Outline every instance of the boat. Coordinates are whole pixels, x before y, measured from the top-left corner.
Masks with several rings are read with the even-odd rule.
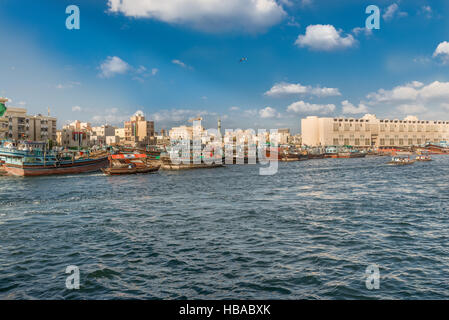
[[[409,157],[407,158],[394,156],[387,164],[392,165],[410,165],[414,163],[416,161],[409,158]]]
[[[424,162],[433,161],[429,155],[419,155],[414,159],[417,161]]]
[[[107,167],[108,156],[101,156],[91,157],[87,152],[62,151],[48,150],[45,142],[34,142],[30,141],[14,143],[6,141],[0,147],[0,154],[3,164],[3,169],[8,175],[21,176],[38,176],[60,174],[74,174],[98,171],[102,168]]]
[[[108,175],[136,174],[139,173],[149,173],[158,171],[161,165],[153,165],[147,162],[147,154],[115,154],[108,157],[109,162],[109,166],[106,168],[101,168],[102,172]]]

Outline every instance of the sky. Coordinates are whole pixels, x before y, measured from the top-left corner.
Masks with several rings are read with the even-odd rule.
[[[354,0],[128,0],[81,0],[77,1],[53,0],[0,0],[0,95],[11,100],[6,106],[26,108],[30,114],[48,113],[58,118],[58,127],[75,120],[88,121],[95,125],[105,124],[120,125],[138,110],[142,111],[148,120],[155,120],[156,131],[186,124],[191,117],[202,116],[205,127],[216,127],[217,118],[222,119],[222,128],[251,128],[256,129],[290,128],[294,134],[300,131],[300,119],[312,115],[327,117],[360,117],[369,112],[380,118],[402,119],[409,115],[428,120],[449,120],[449,1],[405,0],[358,1]],[[367,5],[376,5],[380,10],[380,29],[368,30],[365,26]],[[80,29],[66,28],[66,7],[73,4],[79,7]]]

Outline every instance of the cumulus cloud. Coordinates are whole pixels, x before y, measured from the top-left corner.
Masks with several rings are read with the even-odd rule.
[[[400,86],[395,87],[391,90],[387,90],[381,89],[374,93],[367,94],[367,97],[371,103],[386,102],[415,101],[442,100],[449,99],[449,82],[443,82],[435,81],[427,85],[417,81],[416,81]]]
[[[337,31],[333,25],[309,25],[306,29],[305,35],[299,35],[295,43],[297,45],[301,47],[308,47],[313,50],[319,50],[328,51],[345,48],[351,47],[355,45],[356,41],[351,34],[344,36],[341,30]]]
[[[287,15],[281,4],[274,0],[163,0],[108,0],[109,12],[116,13],[121,13],[129,17],[154,19],[172,24],[182,25],[186,25],[199,30],[210,32],[219,32],[233,30],[252,32],[263,30],[280,22]]]
[[[433,55],[433,57],[441,57],[444,63],[449,63],[449,42],[447,41],[443,41],[445,42],[441,42],[437,47]]]
[[[280,116],[280,115],[276,110],[276,109],[270,107],[266,107],[260,110],[259,111],[259,116],[262,118],[279,118]]]
[[[338,88],[328,88],[324,87],[324,88],[320,87],[304,86],[299,83],[296,84],[292,83],[281,82],[275,84],[270,90],[264,93],[265,95],[270,96],[279,96],[293,94],[307,94],[319,96],[323,97],[326,96],[337,96],[341,95]]]
[[[73,106],[72,109],[73,112],[78,112],[82,110],[83,109],[79,106]]]
[[[127,72],[130,68],[129,64],[120,58],[116,56],[110,56],[106,58],[106,59],[100,66],[100,77],[107,78],[113,77],[114,75],[119,74],[123,74]]]
[[[341,102],[342,106],[342,110],[343,114],[357,114],[368,113],[368,107],[365,105],[361,103],[356,107],[356,106],[351,103],[347,100],[345,100]]]
[[[287,107],[287,112],[302,113],[315,113],[326,114],[334,112],[336,108],[334,104],[313,104],[306,102],[302,101],[298,101],[293,103]]]

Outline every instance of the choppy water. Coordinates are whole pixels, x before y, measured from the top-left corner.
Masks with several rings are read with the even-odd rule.
[[[417,298],[430,299],[449,298],[448,211],[449,157],[435,157],[433,163],[417,163],[411,166],[395,167],[385,165],[386,158],[352,159],[330,159],[280,164],[279,173],[273,176],[258,176],[258,166],[231,166],[217,169],[112,177],[95,174],[30,178],[0,177],[0,299],[108,299],[112,298],[217,299],[314,299]],[[368,290],[365,285],[365,270],[370,263],[380,266],[380,290]],[[81,290],[66,290],[65,284],[67,265],[79,266],[81,274]]]

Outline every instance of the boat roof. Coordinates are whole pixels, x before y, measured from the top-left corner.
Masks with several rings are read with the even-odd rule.
[[[111,155],[111,158],[114,159],[132,159],[141,158],[145,158],[148,156],[145,154],[114,154],[116,155]]]

